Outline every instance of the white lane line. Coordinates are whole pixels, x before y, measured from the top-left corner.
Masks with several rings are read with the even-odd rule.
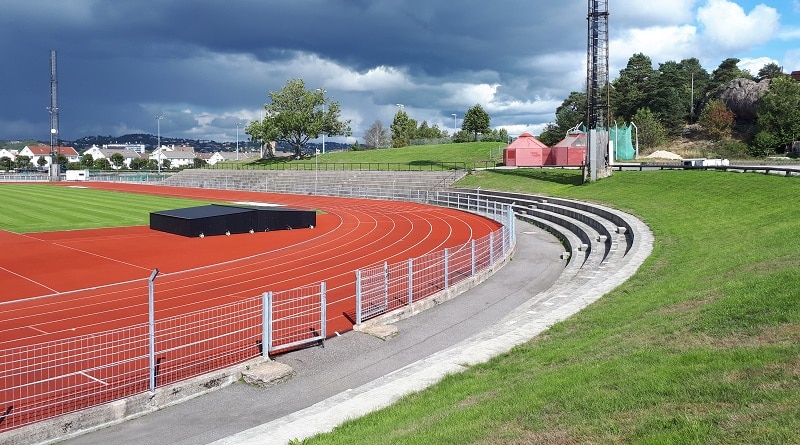
[[[3,267],[0,267],[0,270],[2,270],[16,276],[42,287],[46,288],[54,293],[58,293],[58,291],[45,285],[25,276],[21,275]]]
[[[78,374],[80,374],[86,377],[103,385],[104,386],[108,386],[108,383],[100,379],[94,377],[88,374],[83,371],[78,371]]]

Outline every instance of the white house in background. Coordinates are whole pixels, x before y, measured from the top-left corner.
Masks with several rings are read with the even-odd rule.
[[[159,164],[163,165],[164,160],[169,160],[171,168],[193,166],[196,155],[192,146],[178,146],[174,145],[166,146],[162,146],[157,148],[149,155],[149,159],[155,159]]]
[[[15,161],[18,151],[16,150],[0,149],[0,158],[4,157],[8,157],[12,162]]]
[[[99,159],[108,159],[113,169],[117,169],[122,168],[114,166],[111,162],[111,158],[116,152],[122,155],[124,159],[124,166],[130,169],[130,164],[133,159],[141,158],[141,155],[135,151],[128,149],[105,148],[101,148],[95,145],[84,151],[83,156],[90,155],[95,162]]]
[[[41,167],[49,168],[52,161],[50,146],[39,145],[41,146],[25,146],[16,156],[27,156],[30,158],[30,162],[35,166],[39,166],[39,159],[44,158],[45,164]],[[72,147],[60,146],[56,147],[58,154],[65,156],[68,162],[78,162],[80,158],[76,150]]]
[[[164,151],[155,155],[151,154],[149,159],[155,159],[163,165],[164,160],[169,160],[169,168],[189,167],[193,166],[196,155],[193,151]]]
[[[219,162],[242,160],[250,160],[256,157],[256,153],[244,152],[238,152],[240,153],[225,151],[216,151],[208,160],[209,165],[213,165]]]

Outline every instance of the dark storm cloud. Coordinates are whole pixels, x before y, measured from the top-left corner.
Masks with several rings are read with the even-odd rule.
[[[345,112],[358,115],[367,125],[398,102],[430,113],[429,121],[440,115],[445,123],[453,111],[461,114],[471,103],[453,103],[452,92],[439,87],[443,84],[495,84],[497,97],[524,102],[552,91],[560,103],[566,92],[579,88],[557,74],[568,68],[549,68],[539,73],[535,58],[555,54],[581,54],[585,43],[586,4],[577,0],[559,2],[520,0],[487,3],[483,1],[415,1],[303,0],[299,1],[95,0],[5,0],[0,21],[0,52],[4,60],[0,81],[4,92],[0,112],[0,139],[45,138],[48,132],[49,76],[49,49],[58,50],[59,96],[62,136],[68,139],[93,134],[140,131],[154,133],[155,114],[170,114],[161,122],[162,134],[219,137],[231,137],[230,125],[244,109],[257,113],[270,91],[279,89],[289,78],[308,76],[322,86],[337,67],[361,74],[382,66],[398,70],[408,84],[394,91],[377,88],[361,91],[353,87],[330,91]],[[303,54],[325,63],[317,67],[297,64]],[[503,110],[493,114],[493,125],[503,123]],[[524,123],[534,123],[537,113],[532,111]],[[520,115],[509,110],[509,119]]]

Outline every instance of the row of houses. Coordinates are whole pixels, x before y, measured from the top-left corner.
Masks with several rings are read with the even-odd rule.
[[[165,165],[164,161],[169,161],[170,168],[192,167],[197,157],[212,165],[222,161],[249,160],[259,156],[249,152],[232,152],[196,153],[192,147],[186,146],[162,146],[149,153],[140,152],[137,146],[123,146],[117,145],[104,147],[93,146],[85,150],[81,156],[73,147],[61,146],[57,147],[58,154],[64,156],[70,164],[79,162],[83,156],[90,155],[93,160],[106,159],[110,160],[116,154],[120,154],[124,160],[123,165],[128,169],[134,159],[155,159],[160,165]],[[26,146],[20,150],[0,149],[0,158],[7,157],[14,163],[18,156],[26,156],[34,166],[40,166],[44,168],[49,168],[53,161],[50,146],[39,145],[37,146]],[[120,169],[124,167],[112,165],[112,169]]]

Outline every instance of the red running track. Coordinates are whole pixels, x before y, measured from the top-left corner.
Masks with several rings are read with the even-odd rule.
[[[148,311],[147,278],[155,267],[161,272],[155,283],[155,317],[159,319],[201,310],[256,296],[266,291],[278,292],[323,282],[327,283],[327,337],[352,328],[352,315],[355,311],[355,270],[384,261],[394,263],[463,244],[487,235],[500,227],[498,223],[476,215],[456,210],[404,202],[108,183],[87,183],[82,185],[90,188],[227,202],[255,202],[285,205],[292,208],[319,210],[316,228],[199,238],[189,238],[152,230],[147,226],[25,234],[0,231],[0,311],[0,350],[27,346],[146,323]],[[42,184],[42,187],[66,185]]]
[[[90,188],[228,202],[256,202],[282,204],[292,208],[321,210],[315,229],[308,229],[200,238],[189,238],[151,230],[147,226],[40,233],[21,235],[0,231],[0,279],[2,286],[3,317],[0,321],[0,348],[40,342],[64,336],[111,329],[145,321],[147,300],[146,279],[155,267],[162,273],[156,281],[156,315],[160,318],[211,307],[243,297],[251,297],[266,291],[281,291],[326,281],[328,289],[328,335],[352,328],[352,323],[341,314],[355,309],[354,270],[385,261],[392,263],[453,247],[484,236],[499,228],[498,223],[476,215],[456,210],[405,202],[370,200],[107,183],[86,183]],[[130,280],[141,280],[126,286],[97,287]]]

